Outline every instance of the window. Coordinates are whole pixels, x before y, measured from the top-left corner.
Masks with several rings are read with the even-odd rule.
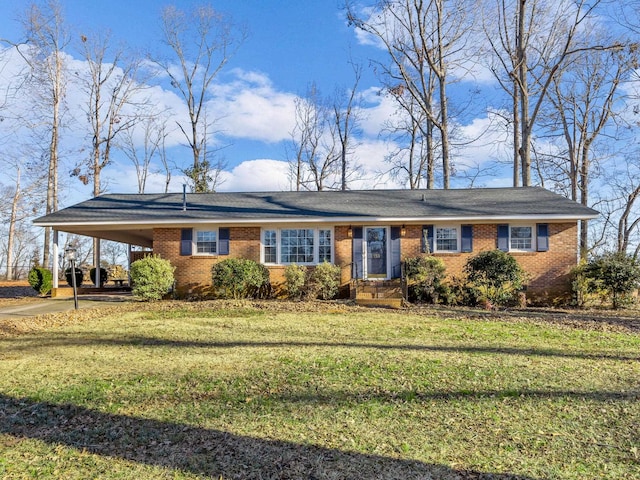
[[[435,251],[445,251],[454,252],[458,251],[458,227],[436,227],[436,240]]]
[[[277,263],[277,232],[274,230],[265,230],[263,234],[264,256],[264,263]]]
[[[319,230],[319,242],[318,263],[321,263],[325,261],[331,263],[332,259],[332,240],[331,236],[332,232],[331,230]]]
[[[313,263],[314,259],[314,229],[283,229],[281,232],[281,263]]]
[[[297,229],[286,228],[288,229],[263,229],[262,234],[262,261],[267,264],[317,264],[326,261],[332,263],[333,247],[333,229],[317,229],[313,228]]]
[[[533,228],[530,226],[510,226],[510,250],[518,250],[525,251],[532,250],[533,240]]]
[[[209,231],[196,231],[196,237],[195,241],[196,245],[196,249],[195,250],[196,254],[217,254],[217,230],[211,230]]]
[[[469,252],[473,252],[473,225],[466,224],[460,225],[439,226],[431,225],[423,225],[422,230],[422,253],[448,253]]]
[[[533,225],[510,225],[504,224],[497,226],[498,236],[498,249],[506,252],[510,251],[521,252],[536,251],[536,232]],[[548,250],[548,229],[547,224],[537,224],[537,232],[538,251],[544,251]]]

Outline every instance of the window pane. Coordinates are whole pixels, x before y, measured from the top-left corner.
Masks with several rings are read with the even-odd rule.
[[[196,231],[196,253],[202,253],[215,254],[217,251],[217,231]]]
[[[511,227],[510,232],[510,248],[514,250],[532,250],[532,227]]]
[[[325,261],[330,263],[331,261],[332,246],[331,237],[331,230],[319,230],[319,255],[318,262],[321,263]]]
[[[276,230],[264,230],[264,237],[263,241],[264,245],[264,263],[277,263],[277,255]]]
[[[458,251],[458,245],[457,243],[458,239],[457,228],[448,228],[440,227],[436,229],[436,251]]]
[[[314,229],[283,229],[281,232],[281,263],[313,263],[314,259]]]

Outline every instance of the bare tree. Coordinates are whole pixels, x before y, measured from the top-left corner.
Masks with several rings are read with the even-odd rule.
[[[565,146],[551,160],[561,176],[557,181],[569,184],[570,197],[586,206],[590,203],[590,186],[598,158],[593,155],[598,138],[604,134],[607,127],[615,116],[614,106],[621,97],[620,87],[638,65],[637,46],[632,45],[626,48],[613,51],[597,50],[586,51],[555,76],[550,87],[549,100],[553,108],[549,112],[545,125],[551,134],[561,137]],[[582,258],[586,258],[588,250],[588,229],[587,220],[582,220],[580,232],[580,249]],[[621,42],[604,39],[603,44],[621,44]],[[598,35],[592,31],[591,36]]]
[[[90,125],[91,143],[90,158],[86,165],[76,168],[75,173],[86,183],[93,178],[93,196],[102,194],[101,172],[111,161],[111,151],[116,137],[136,122],[136,118],[131,107],[127,113],[126,109],[133,106],[134,98],[143,88],[136,78],[140,61],[124,58],[124,48],[112,49],[109,34],[88,37],[84,35],[80,36],[82,53],[87,66],[87,75],[81,80],[87,95],[86,112]]]
[[[45,213],[50,214],[58,209],[58,195],[59,143],[62,118],[62,109],[65,96],[66,72],[64,50],[71,40],[66,28],[61,8],[57,0],[47,0],[42,6],[34,3],[29,6],[23,22],[28,43],[23,48],[18,47],[21,54],[31,68],[34,91],[40,95],[39,104],[44,108],[50,132],[48,154],[48,174]],[[48,226],[44,234],[43,266],[49,266],[51,262],[50,256],[51,230]]]
[[[323,97],[314,83],[309,88],[305,97],[297,98],[295,102],[295,126],[291,133],[292,142],[295,158],[292,164],[292,172],[297,192],[304,189],[319,190],[333,189],[338,182],[337,178],[340,174],[340,154],[337,137],[337,122],[332,118],[334,106],[330,106],[330,100]]]
[[[431,125],[439,132],[439,145],[442,168],[443,188],[448,189],[450,185],[451,164],[450,118],[447,88],[451,82],[450,71],[453,64],[459,61],[460,51],[465,49],[472,23],[467,1],[461,0],[450,1],[438,0],[383,0],[361,14],[353,3],[347,2],[348,20],[357,28],[371,35],[382,43],[391,60],[390,65],[378,63],[383,75],[385,83],[390,91],[406,90],[406,95],[395,95],[409,115],[418,115],[414,123],[422,129],[421,137],[425,139],[432,138]],[[422,121],[425,116],[428,122]]]
[[[211,95],[211,88],[216,78],[245,36],[244,32],[236,30],[228,18],[207,5],[201,5],[186,13],[172,6],[163,9],[161,20],[162,24],[163,40],[174,54],[177,65],[174,61],[157,59],[153,60],[168,77],[171,84],[185,101],[188,109],[188,122],[176,121],[191,150],[193,159],[192,167],[185,169],[193,183],[192,188],[194,192],[204,192],[212,190],[209,181],[213,166],[204,154],[207,148],[207,132],[206,103]]]
[[[399,145],[397,149],[389,154],[385,160],[392,165],[388,172],[393,177],[407,183],[410,189],[428,188],[432,190],[435,186],[435,173],[434,142],[438,142],[434,137],[434,126],[410,97],[402,100],[395,98],[402,106],[392,120],[388,121],[385,128],[393,142]],[[388,93],[397,96],[404,95],[405,89],[399,87]]]
[[[584,0],[569,1],[533,0],[490,0],[485,15],[485,31],[494,56],[493,70],[504,90],[510,94],[512,103],[514,133],[514,187],[519,185],[518,166],[521,171],[522,186],[532,185],[532,148],[534,129],[555,78],[562,73],[568,63],[590,50],[616,49],[618,45],[603,45],[589,39],[590,24],[600,0],[588,2]]]
[[[357,171],[357,166],[349,163],[349,158],[353,153],[354,148],[353,141],[354,134],[357,130],[360,119],[361,111],[359,107],[357,90],[362,74],[362,67],[353,63],[354,81],[352,86],[348,92],[337,90],[333,104],[334,119],[336,127],[335,131],[338,137],[340,152],[339,151],[341,179],[340,180],[341,190],[347,190],[349,178],[353,172]]]

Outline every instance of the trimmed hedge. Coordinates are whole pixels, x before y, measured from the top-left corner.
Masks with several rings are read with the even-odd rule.
[[[35,267],[29,272],[28,279],[29,283],[31,287],[41,295],[47,295],[51,291],[53,284],[53,276],[51,271],[45,268],[41,267]]]
[[[130,272],[132,283],[132,294],[137,298],[147,301],[160,300],[169,292],[174,283],[174,273],[175,268],[166,260],[156,255],[151,255],[143,258],[132,263]]]
[[[107,282],[108,278],[108,274],[106,269],[104,268],[100,268],[100,286],[104,285]],[[96,269],[95,267],[90,269],[90,278],[94,285],[95,285],[96,281]]]

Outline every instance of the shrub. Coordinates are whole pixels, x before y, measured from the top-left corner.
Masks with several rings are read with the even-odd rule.
[[[31,287],[41,295],[45,295],[49,293],[53,287],[53,276],[51,271],[45,268],[39,267],[35,267],[30,270],[28,277],[28,280]]]
[[[581,308],[586,304],[588,294],[590,293],[590,285],[591,281],[586,274],[586,268],[587,264],[585,261],[581,261],[579,265],[573,268],[570,273],[572,298],[570,303],[574,306]]]
[[[143,258],[132,263],[130,271],[132,286],[132,293],[135,297],[146,301],[159,300],[169,292],[174,282],[174,277],[173,273],[175,269],[168,260],[163,259],[156,255],[151,255]]]
[[[291,264],[286,266],[284,271],[285,283],[284,287],[288,298],[293,299],[299,299],[304,295],[307,271],[306,267],[295,264]]]
[[[270,292],[270,281],[268,269],[262,265],[252,260],[246,259],[227,259],[213,265],[212,270],[212,283],[219,297],[236,299],[245,298],[264,298],[269,296]]]
[[[600,291],[605,293],[611,299],[613,308],[615,309],[619,308],[630,301],[629,295],[632,291],[640,286],[640,266],[634,258],[622,253],[617,252],[615,253],[608,253],[594,259],[587,264],[584,269],[584,274],[589,280],[587,288],[590,292]]]
[[[324,261],[324,262],[318,265],[310,272],[308,280],[308,295],[312,298],[318,298],[325,300],[335,298],[339,290],[340,282],[340,267]]]
[[[82,285],[84,277],[84,273],[78,266],[74,267],[75,272],[75,276],[76,288]],[[65,270],[65,278],[69,286],[73,286],[72,269],[70,267]]]
[[[525,280],[525,274],[515,258],[500,250],[482,251],[470,258],[465,265],[464,270],[472,288],[477,289],[478,300],[489,305],[505,305],[515,303],[518,299],[518,293],[522,290]]]
[[[448,296],[447,290],[443,282],[445,275],[445,264],[439,259],[432,256],[425,255],[405,259],[405,275],[407,278],[409,301],[437,303],[440,299]]]
[[[107,282],[108,276],[107,270],[104,268],[100,268],[100,286],[104,285]],[[92,281],[94,285],[96,281],[96,268],[91,268],[90,271],[90,275],[91,281]]]

